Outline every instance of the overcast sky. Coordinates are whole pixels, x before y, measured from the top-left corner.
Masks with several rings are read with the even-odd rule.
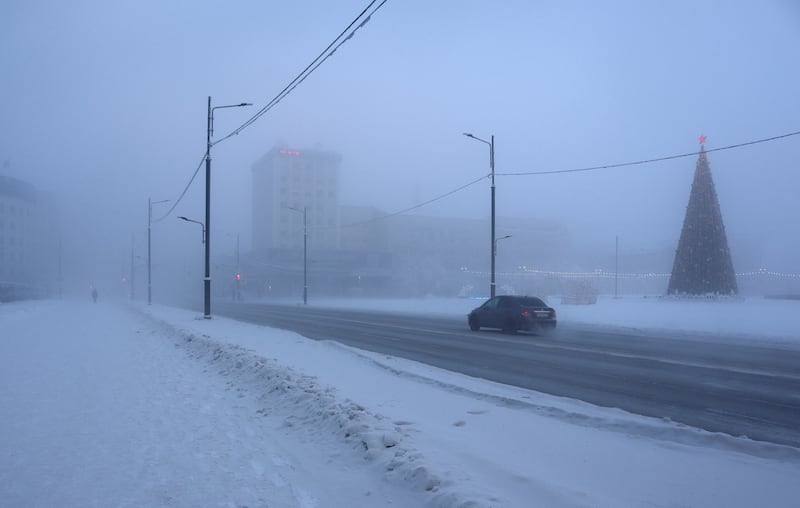
[[[566,169],[639,160],[696,151],[700,134],[707,135],[707,150],[800,130],[800,4],[794,0],[659,2],[388,0],[366,25],[288,97],[249,128],[213,148],[213,218],[216,252],[232,251],[237,232],[250,247],[250,165],[278,142],[297,149],[318,147],[342,154],[342,204],[373,205],[391,213],[441,195],[489,173],[488,147],[461,135],[467,131],[485,139],[496,135],[497,216],[531,216],[563,221],[578,244],[612,246],[616,234],[629,246],[677,245],[697,157],[587,173],[540,176],[506,176],[502,173]],[[336,37],[369,2],[363,0],[273,2],[268,1],[6,1],[0,9],[0,159],[8,172],[57,195],[64,211],[66,236],[80,235],[97,256],[125,257],[132,232],[145,230],[148,198],[176,200],[201,160],[205,149],[207,96],[217,105],[251,101],[255,107],[216,111],[216,137],[229,133],[272,98]],[[757,251],[756,259],[781,264],[773,268],[799,271],[800,136],[708,155],[732,247]],[[484,181],[412,213],[486,218],[489,214],[489,182]],[[203,218],[203,172],[173,214]],[[170,217],[157,230],[180,241],[199,240],[199,231]]]

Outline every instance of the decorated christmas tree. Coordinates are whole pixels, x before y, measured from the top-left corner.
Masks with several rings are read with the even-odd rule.
[[[719,204],[704,146],[705,136],[700,136],[701,149],[697,163],[688,204],[668,288],[668,295],[732,295],[737,293],[738,289]]]

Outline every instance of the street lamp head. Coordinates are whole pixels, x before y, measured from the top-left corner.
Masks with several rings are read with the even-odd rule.
[[[472,139],[479,141],[488,145],[493,146],[493,136],[492,138],[492,142],[486,140],[476,136],[474,134],[470,133],[463,133],[463,135]]]
[[[502,237],[498,237],[494,239],[494,243],[495,245],[501,240],[511,238],[512,235],[506,235]]]
[[[252,103],[242,102],[243,103],[225,105],[219,106],[209,107],[209,123],[208,127],[210,134],[214,135],[213,134],[213,118],[214,110],[219,109],[232,108],[237,107],[250,106],[254,105]]]
[[[203,234],[203,243],[206,243],[206,234],[207,232],[205,224],[199,221],[196,221],[188,218],[184,216],[178,216],[180,217],[175,217],[177,218],[188,222],[195,223],[201,225],[202,230]]]

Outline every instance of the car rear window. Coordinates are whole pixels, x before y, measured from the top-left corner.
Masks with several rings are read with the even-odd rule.
[[[535,297],[525,297],[519,299],[519,304],[523,306],[534,307],[543,307],[547,305],[540,299]]]

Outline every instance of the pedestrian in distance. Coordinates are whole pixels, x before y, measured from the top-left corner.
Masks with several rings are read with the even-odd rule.
[[[96,303],[97,302],[98,294],[96,287],[92,287],[92,290],[91,295],[94,303]]]

